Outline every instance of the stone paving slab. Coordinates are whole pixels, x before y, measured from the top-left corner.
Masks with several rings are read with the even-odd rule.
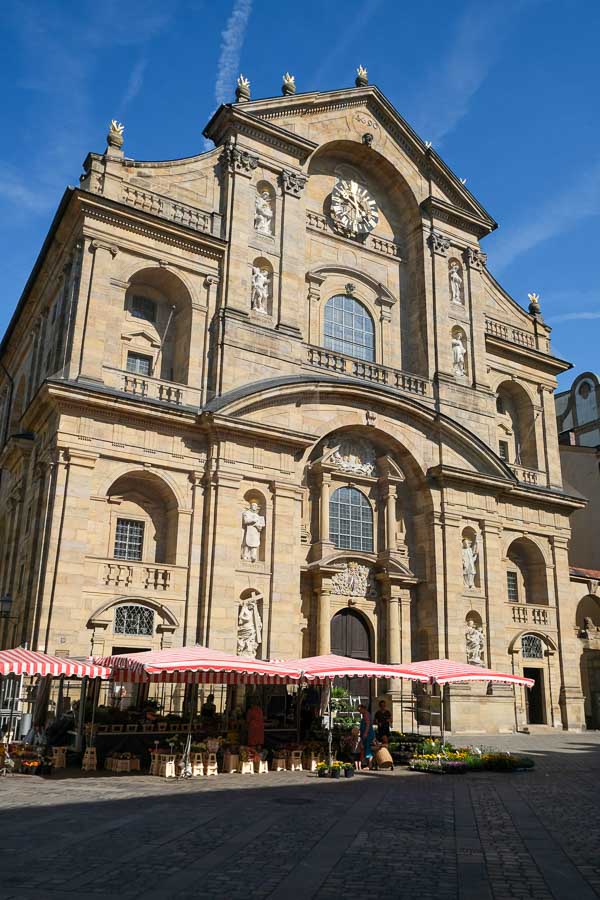
[[[529,735],[451,737],[452,742],[530,753],[537,763],[532,772],[509,774],[476,773],[462,776],[430,776],[399,769],[336,781],[319,779],[307,773],[274,773],[258,776],[229,776],[180,782],[141,775],[90,774],[43,779],[24,775],[0,779],[0,900],[38,900],[42,898],[169,898],[319,900],[361,895],[430,900],[504,900],[539,898],[591,900],[600,896],[600,733],[569,734],[559,732]]]

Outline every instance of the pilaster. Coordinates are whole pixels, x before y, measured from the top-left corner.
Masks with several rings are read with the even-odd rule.
[[[299,172],[283,169],[280,176],[280,183],[283,195],[283,202],[281,206],[280,242],[280,267],[279,290],[276,315],[274,309],[274,317],[278,330],[295,337],[302,338],[301,326],[302,322],[300,317],[303,306],[297,301],[304,293],[305,271],[304,242],[301,238],[305,231],[305,205],[301,197],[308,177]]]

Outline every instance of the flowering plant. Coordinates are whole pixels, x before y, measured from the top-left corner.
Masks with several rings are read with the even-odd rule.
[[[331,770],[340,770],[345,767],[343,762],[337,760],[332,762],[331,766]]]
[[[329,766],[325,761],[317,763],[316,770],[318,772],[324,772],[329,770]]]

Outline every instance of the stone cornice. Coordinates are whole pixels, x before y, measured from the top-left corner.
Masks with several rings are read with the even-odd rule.
[[[497,336],[485,333],[486,348],[497,351],[504,357],[510,357],[513,361],[525,363],[537,369],[553,375],[557,375],[572,368],[573,364],[554,356],[535,349],[529,348]]]
[[[227,105],[220,107],[211,119],[202,134],[217,144],[221,144],[234,134],[240,134],[272,147],[297,159],[302,163],[308,158],[317,147],[315,143],[303,137],[280,127],[267,120],[251,115],[246,108],[238,105]]]
[[[214,414],[209,412],[201,412],[197,420],[199,425],[208,435],[238,435],[242,434],[259,438],[263,441],[267,438],[275,440],[287,446],[303,449],[313,445],[318,439],[317,435],[291,431],[287,429],[281,429],[277,427],[223,415]]]
[[[464,209],[435,196],[430,196],[421,203],[421,210],[437,222],[441,222],[471,233],[481,238],[493,231],[493,223],[487,218]]]

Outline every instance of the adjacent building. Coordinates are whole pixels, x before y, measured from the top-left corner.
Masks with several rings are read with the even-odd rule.
[[[88,154],[79,186],[66,191],[0,349],[2,445],[0,499],[1,593],[11,596],[15,622],[5,622],[3,644],[27,640],[33,648],[74,655],[199,643],[266,658],[333,652],[391,662],[447,657],[529,674],[536,682],[528,697],[504,686],[464,685],[448,691],[448,728],[510,729],[527,723],[579,729],[585,724],[578,634],[568,561],[569,518],[584,502],[563,486],[553,397],[557,376],[570,365],[554,355],[535,294],[525,310],[494,280],[479,242],[497,226],[492,217],[359,69],[355,88],[300,94],[286,75],[281,96],[251,101],[248,82],[239,79],[236,102],[219,108],[204,130],[216,148],[190,158],[152,162],[130,159],[123,150],[123,127],[113,121],[105,152]],[[398,714],[401,685],[380,684]]]

